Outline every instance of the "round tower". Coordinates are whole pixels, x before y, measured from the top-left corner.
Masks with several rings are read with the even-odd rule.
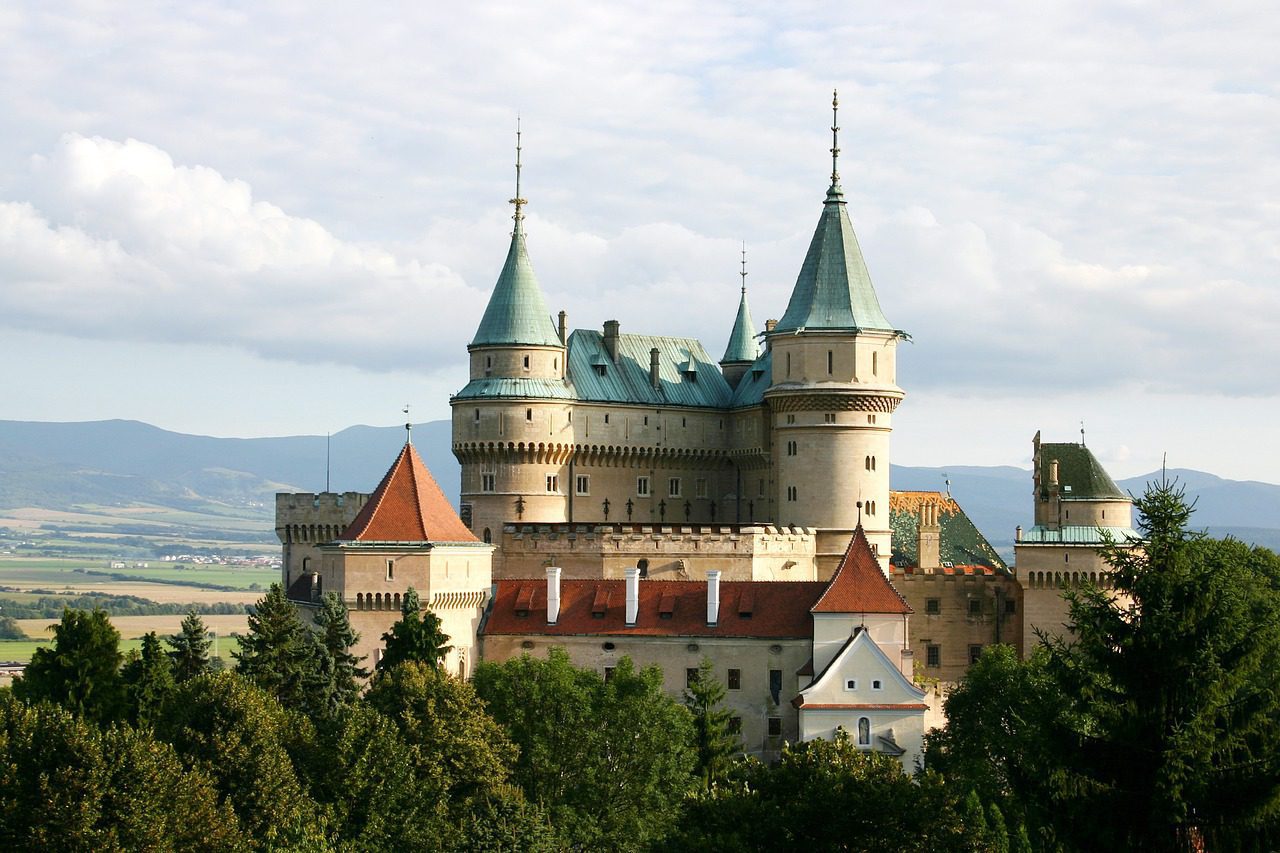
[[[765,394],[772,420],[775,497],[778,523],[817,527],[819,572],[833,571],[853,530],[860,523],[885,570],[891,553],[889,486],[892,414],[905,395],[896,383],[896,345],[904,334],[889,324],[880,307],[848,215],[838,173],[838,126],[834,120],[839,102],[833,97],[832,176],[819,221],[785,313],[775,328],[766,333],[772,356],[772,384]]]
[[[527,251],[520,190],[521,148],[517,130],[516,189],[514,223],[508,254],[475,335],[469,345],[470,381],[452,400],[454,452],[461,464],[461,516],[478,538],[497,543],[504,522],[526,519],[551,522],[567,520],[567,463],[571,446],[562,434],[572,419],[564,383],[567,356],[563,314],[559,330],[553,324]]]

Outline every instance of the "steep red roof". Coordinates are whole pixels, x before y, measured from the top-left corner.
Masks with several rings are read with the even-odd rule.
[[[625,581],[618,579],[561,580],[561,607],[557,625],[546,624],[546,580],[499,580],[492,609],[480,633],[484,635],[530,635],[713,636],[765,638],[810,638],[812,633],[810,610],[827,585],[821,582],[775,581],[721,581],[718,621],[714,627],[706,625],[706,581],[639,581],[639,607],[635,626],[625,624]],[[742,609],[745,595],[747,610]]]
[[[811,610],[816,613],[912,613],[912,609],[885,576],[860,524],[855,530],[841,562],[822,595]]]
[[[433,478],[413,445],[407,441],[401,452],[359,514],[339,537],[339,541],[382,542],[479,542],[463,523]]]

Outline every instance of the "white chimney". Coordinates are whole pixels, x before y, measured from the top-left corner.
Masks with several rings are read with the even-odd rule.
[[[721,572],[717,570],[708,570],[707,575],[707,624],[713,626],[717,624],[718,620],[720,576]]]
[[[639,582],[640,570],[637,566],[625,569],[625,591],[626,625],[631,626],[636,624],[638,614]]]
[[[552,625],[557,624],[560,608],[560,585],[561,567],[548,567],[546,571],[547,577],[547,624]]]

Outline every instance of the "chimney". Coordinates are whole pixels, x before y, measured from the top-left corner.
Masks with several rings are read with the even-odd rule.
[[[1015,542],[1021,542],[1023,529],[1021,525],[1018,525],[1015,530]]]
[[[937,568],[940,564],[940,526],[938,522],[938,505],[926,503],[921,506],[919,518],[917,549],[919,568],[926,569]]]
[[[561,310],[558,315],[559,324],[558,328],[559,338],[562,345],[567,344],[567,311]]]
[[[625,569],[625,613],[627,626],[634,626],[637,620],[638,612],[639,580],[640,570],[637,566]]]
[[[771,352],[771,338],[768,334],[773,332],[779,321],[775,319],[768,319],[765,323],[765,348],[766,352]]]
[[[557,624],[560,607],[560,587],[561,567],[548,567],[546,571],[547,579],[547,625],[553,625]]]
[[[765,333],[773,332],[776,327],[779,321],[775,319],[768,319],[765,323]]]
[[[618,354],[620,331],[619,333],[620,326],[619,321],[613,320],[604,322],[603,343],[611,361],[616,364],[618,359]]]
[[[1059,482],[1059,462],[1056,458],[1050,461],[1050,480],[1049,485],[1050,489],[1055,490],[1058,488]]]
[[[650,354],[650,366],[649,370],[651,387],[656,390],[660,387],[659,376],[659,351],[656,347],[651,349]]]
[[[707,622],[708,626],[714,626],[718,623],[720,570],[709,570],[707,574]]]

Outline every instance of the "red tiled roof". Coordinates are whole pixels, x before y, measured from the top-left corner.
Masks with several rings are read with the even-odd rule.
[[[908,613],[914,612],[881,571],[879,563],[868,542],[863,528],[859,525],[855,530],[841,562],[821,597],[813,607],[813,613]]]
[[[805,703],[797,704],[793,703],[794,707],[806,710],[927,710],[929,705],[922,703],[886,704],[852,704],[830,703]]]
[[[339,541],[382,542],[475,542],[479,541],[463,523],[433,478],[413,445],[407,441],[401,452],[359,514],[339,537]]]
[[[765,638],[808,638],[812,636],[811,609],[827,585],[821,582],[777,581],[721,581],[718,623],[714,627],[706,625],[706,581],[639,581],[639,604],[636,626],[625,625],[625,580],[618,579],[566,580],[561,581],[561,608],[556,625],[546,624],[546,584],[545,580],[499,580],[492,608],[481,633],[485,635],[530,635],[713,636]],[[740,602],[745,592],[749,600],[749,610],[743,611]],[[516,615],[523,610],[528,616]]]

